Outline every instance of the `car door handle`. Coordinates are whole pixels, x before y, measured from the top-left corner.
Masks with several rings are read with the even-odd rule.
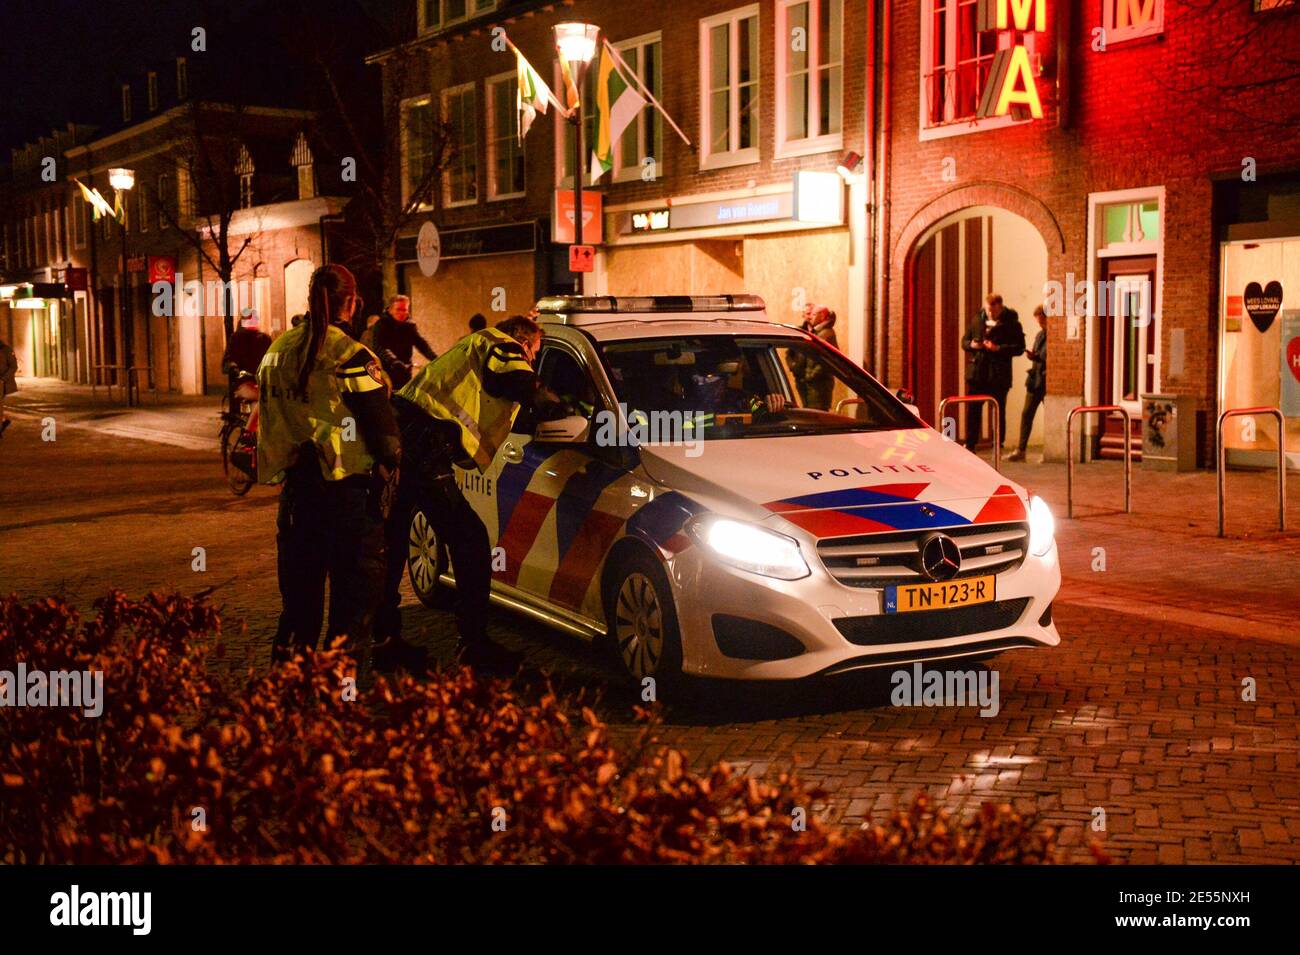
[[[504,460],[509,463],[518,464],[522,462],[524,457],[523,450],[512,442],[507,441],[502,447],[502,455]]]

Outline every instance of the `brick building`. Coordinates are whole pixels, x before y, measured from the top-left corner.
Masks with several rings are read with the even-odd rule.
[[[415,317],[436,349],[460,337],[471,312],[503,315],[526,310],[541,293],[574,289],[565,242],[554,241],[556,191],[571,188],[572,132],[555,110],[537,119],[521,146],[516,132],[515,57],[497,40],[499,27],[553,86],[560,88],[552,26],[565,19],[594,21],[692,142],[689,147],[652,108],[645,108],[615,148],[614,168],[594,186],[604,205],[594,272],[584,279],[588,294],[760,292],[778,319],[797,322],[803,301],[825,302],[841,316],[841,347],[862,358],[866,284],[865,176],[841,177],[836,170],[845,151],[864,151],[868,4],[863,0],[808,0],[738,4],[732,0],[640,6],[606,0],[559,3],[512,2],[468,4],[433,0],[420,4],[411,42],[371,57],[384,71],[385,97],[401,103],[401,133],[391,152],[402,157],[401,191],[417,180],[441,122],[454,145],[427,214],[442,233],[442,263],[430,279],[414,265],[416,220],[398,243],[399,285],[413,296]],[[788,53],[777,36],[800,30],[802,48]],[[594,139],[594,111],[588,107],[586,143]]]
[[[1300,141],[1296,134],[1294,63],[1300,62],[1300,12],[1290,0],[1092,0],[984,4],[993,14],[1005,8],[1008,28],[982,30],[977,0],[908,0],[888,5],[889,150],[877,175],[887,184],[888,277],[884,306],[888,380],[910,384],[928,415],[939,396],[962,392],[960,337],[986,292],[1000,291],[1033,335],[1032,307],[1060,288],[1056,318],[1049,320],[1049,396],[1036,428],[1051,459],[1064,456],[1066,413],[1076,404],[1117,403],[1169,428],[1169,408],[1196,425],[1183,435],[1202,465],[1211,460],[1218,409],[1279,403],[1285,374],[1282,363],[1285,309],[1300,309]],[[1026,104],[981,116],[981,100],[1016,47],[1026,48],[1042,118]],[[1283,313],[1262,329],[1243,315],[1247,285],[1282,283]],[[1255,441],[1243,441],[1234,428],[1227,443],[1233,455],[1247,461],[1276,449],[1273,427],[1261,424]],[[1010,422],[1023,399],[1023,374],[1016,374]],[[1289,446],[1300,450],[1300,420],[1291,417]],[[1300,311],[1288,333],[1300,337]]]

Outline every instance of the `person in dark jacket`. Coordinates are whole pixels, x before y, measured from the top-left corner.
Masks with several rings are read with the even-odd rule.
[[[1016,310],[1004,307],[1002,296],[995,293],[988,296],[985,308],[978,313],[962,340],[962,348],[971,357],[966,370],[967,394],[988,394],[997,401],[1000,435],[1006,440],[1006,397],[1011,385],[1012,359],[1023,353],[1025,346],[1024,334]],[[971,402],[967,410],[966,448],[974,452],[980,440],[984,406],[980,403]]]
[[[236,379],[241,372],[255,374],[272,341],[271,337],[260,330],[260,319],[255,311],[240,319],[238,329],[234,332],[227,344],[222,360],[222,367],[229,377],[230,389],[232,393]]]
[[[480,331],[487,326],[487,321],[485,316],[480,313],[476,313],[469,319],[468,326],[470,333]]]
[[[18,366],[17,358],[11,346],[0,339],[0,437],[10,425],[10,420],[4,413],[5,397],[17,391],[16,377]]]
[[[804,407],[830,411],[835,379],[830,367],[812,355],[791,348],[789,360],[790,368],[800,386]],[[834,348],[839,348],[835,331],[836,313],[825,305],[809,304],[805,307],[802,328],[818,337]]]
[[[430,363],[437,358],[436,354],[410,319],[410,298],[404,295],[394,295],[389,301],[386,310],[362,336],[362,342],[377,354],[395,392],[410,381],[413,372],[411,365],[413,352],[418,351]]]
[[[1008,456],[1008,461],[1018,461],[1024,459],[1036,412],[1045,397],[1047,366],[1047,318],[1043,305],[1038,305],[1033,314],[1039,323],[1040,328],[1031,347],[1024,352],[1030,360],[1031,364],[1026,376],[1026,398],[1021,418],[1020,435],[1017,449]]]

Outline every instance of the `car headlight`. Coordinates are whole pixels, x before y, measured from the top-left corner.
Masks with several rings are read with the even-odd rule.
[[[1045,555],[1050,549],[1054,540],[1054,518],[1047,504],[1040,497],[1034,496],[1030,499],[1029,514],[1029,546],[1032,554],[1040,557]]]
[[[693,536],[718,559],[736,568],[760,575],[783,580],[794,580],[808,576],[810,571],[801,553],[798,542],[792,538],[750,523],[718,517],[706,517],[695,520],[689,528]]]

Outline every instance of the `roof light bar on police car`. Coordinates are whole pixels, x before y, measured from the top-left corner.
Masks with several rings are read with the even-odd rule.
[[[724,295],[639,296],[549,296],[541,299],[536,306],[540,314],[586,313],[665,313],[735,311],[763,311],[766,305],[760,296],[752,294]]]

